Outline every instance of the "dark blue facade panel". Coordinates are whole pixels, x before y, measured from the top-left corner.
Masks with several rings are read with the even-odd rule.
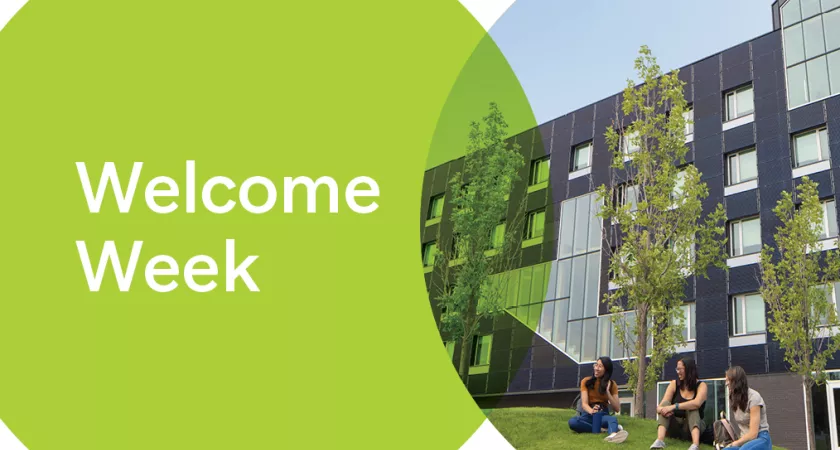
[[[767,346],[768,358],[768,365],[770,373],[779,372],[784,372],[789,370],[789,365],[784,360],[784,351],[780,348],[779,344],[771,339],[768,334]]]
[[[556,350],[553,346],[547,345],[544,346],[534,347],[532,355],[532,368],[550,368],[554,367],[554,354]]]
[[[721,55],[722,66],[724,70],[739,66],[750,61],[751,54],[750,49],[750,42],[745,42],[743,43],[728,49],[722,52]]]
[[[756,119],[755,124],[758,143],[763,143],[769,141],[783,141],[787,135],[787,123],[785,114],[771,114]],[[765,158],[759,157],[759,161],[782,157],[780,145],[776,143],[776,147],[770,150],[771,154],[763,151],[761,152],[766,154]]]
[[[542,369],[533,369],[531,372],[531,376],[530,391],[538,391],[551,390],[553,387],[553,378],[554,372],[553,368],[546,368]]]
[[[720,61],[721,55],[718,54],[699,61],[694,64],[694,79],[696,84],[699,81],[706,80],[713,78],[719,77],[720,71]]]
[[[770,53],[780,52],[782,47],[781,42],[781,32],[776,31],[757,38],[751,41],[752,53],[753,60]]]
[[[567,198],[574,198],[586,194],[592,190],[590,185],[592,181],[590,176],[584,176],[568,181],[568,187]]]
[[[759,214],[759,205],[758,201],[757,190],[751,190],[749,191],[743,192],[727,196],[725,201],[727,217],[730,220],[753,216]]]
[[[719,148],[715,150],[708,148],[704,145],[702,149],[700,145],[697,145],[696,159],[694,163],[698,171],[702,174],[702,178],[711,189],[711,180],[724,176],[723,158]]]
[[[710,323],[728,320],[728,308],[727,283],[725,279],[719,280],[715,276],[713,289],[708,288],[710,281],[697,282],[697,286],[696,313],[697,311],[696,323]],[[703,296],[700,295],[701,287],[704,287],[703,291],[710,290],[716,290],[714,294]],[[710,269],[710,272],[720,269]]]
[[[752,69],[750,61],[747,60],[738,65],[730,67],[725,67],[722,73],[722,90],[725,91],[750,83],[752,80]]]
[[[755,145],[755,123],[750,123],[725,131],[724,134],[724,138],[725,152],[729,152],[746,148]]]
[[[530,369],[532,360],[532,348],[515,348],[511,350],[511,355],[510,366],[511,370],[526,369]]]
[[[573,142],[575,145],[586,142],[592,139],[593,135],[594,105],[590,105],[579,110],[574,113]]]
[[[698,351],[696,354],[697,358],[698,373],[701,378],[718,378],[722,377],[729,366],[728,355],[728,348],[724,346],[725,347]]]
[[[510,372],[510,383],[508,388],[508,392],[525,392],[529,390],[530,386],[530,370],[519,370]]]
[[[729,275],[729,293],[733,295],[745,293],[757,292],[760,284],[760,272],[758,264],[751,264],[745,266],[730,268]]]
[[[695,288],[696,276],[691,276],[686,278],[686,282],[683,289],[684,300],[688,302],[688,301],[692,301],[695,297]]]
[[[728,348],[728,321],[716,321],[718,322],[697,323],[697,346],[698,350],[703,349]],[[698,311],[700,305],[698,303]]]
[[[817,183],[818,194],[821,199],[823,199],[834,196],[834,188],[832,178],[832,174],[830,170],[816,173],[807,176],[813,181]],[[794,186],[798,185],[801,181],[801,178],[795,180]]]
[[[578,378],[578,370],[577,366],[560,366],[555,368],[554,379],[554,389],[566,389],[579,387]]]
[[[748,375],[767,373],[766,345],[758,345],[730,348],[730,352],[731,366],[739,365],[745,370]]]
[[[597,103],[595,107],[595,118],[596,122],[602,122],[606,121],[608,124],[616,116],[617,110],[621,108],[621,106],[618,102],[618,96],[612,96]]]
[[[781,72],[758,72],[757,70],[753,83],[754,89],[755,115],[757,119],[772,114],[786,112],[786,104],[784,96],[780,97],[778,94],[780,89],[784,92],[784,74]]]
[[[541,142],[545,148],[546,152],[550,153],[551,149],[551,145],[553,134],[553,130],[554,120],[541,125],[538,127],[538,131],[537,142]]]
[[[510,368],[511,364],[510,363],[511,353],[510,349],[497,349],[493,346],[490,357],[490,372],[507,372]],[[495,345],[495,334],[493,344]]]
[[[777,193],[783,190],[789,190],[791,184],[792,168],[789,156],[784,156],[780,158],[757,163],[759,183],[761,189],[762,203],[762,210],[767,204],[764,197],[768,194],[773,198],[772,204],[775,205],[775,201],[779,198]],[[758,145],[762,154],[769,148],[764,145]]]
[[[794,109],[789,112],[790,133],[797,133],[826,123],[824,102],[817,102]]]

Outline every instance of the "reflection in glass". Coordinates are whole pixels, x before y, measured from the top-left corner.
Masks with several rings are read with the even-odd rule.
[[[828,80],[828,74],[825,56],[821,56],[806,63],[807,68],[809,91],[809,95],[811,99],[815,100],[829,96],[830,92]]]
[[[598,355],[596,354],[597,350],[597,339],[598,335],[597,332],[598,318],[593,318],[584,320],[582,350],[582,361],[593,361],[597,359]]]
[[[840,48],[840,10],[837,10],[830,12],[823,15],[825,38],[826,50],[831,51]]]
[[[782,7],[782,14],[783,24],[786,26],[797,22],[801,20],[801,11],[800,7],[799,0],[791,0]]]
[[[555,310],[555,317],[553,329],[553,337],[552,342],[560,349],[565,351],[565,346],[567,333],[568,309],[569,301],[567,300],[556,301]]]
[[[569,320],[579,319],[583,317],[584,298],[585,286],[586,262],[586,256],[578,256],[573,259],[572,268],[571,302]]]
[[[588,244],[588,232],[590,201],[588,196],[583,196],[576,199],[576,215],[575,219],[574,246],[574,255],[584,254],[587,250]]]
[[[560,245],[559,252],[559,258],[566,258],[572,256],[574,236],[575,210],[575,200],[570,200],[563,202],[561,209]]]
[[[805,64],[801,64],[787,69],[788,92],[789,100],[789,107],[793,108],[809,102],[808,90],[808,87]]]
[[[574,360],[581,361],[581,347],[582,321],[568,322],[568,330],[566,344],[566,351]]]
[[[571,271],[571,259],[566,259],[558,262],[558,278],[556,296],[558,298],[565,298],[569,297],[570,293]]]
[[[784,32],[785,52],[786,62],[788,66],[801,62],[805,59],[804,39],[802,33],[802,25],[796,25],[785,30]]]
[[[585,294],[584,313],[584,317],[595,317],[598,313],[599,288],[600,274],[600,253],[591,253],[587,255],[587,272]]]

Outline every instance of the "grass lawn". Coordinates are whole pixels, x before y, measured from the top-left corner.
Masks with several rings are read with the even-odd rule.
[[[656,438],[656,422],[652,420],[639,419],[627,417],[620,417],[619,422],[630,435],[622,445],[603,442],[606,432],[599,435],[573,433],[566,423],[576,413],[570,409],[536,408],[503,408],[485,412],[491,422],[517,450],[532,449],[549,449],[553,450],[566,449],[613,448],[617,445],[624,449],[647,450]],[[692,444],[688,442],[666,439],[667,448],[686,450]],[[704,450],[713,449],[713,446],[700,446]],[[779,447],[773,449],[784,450]]]

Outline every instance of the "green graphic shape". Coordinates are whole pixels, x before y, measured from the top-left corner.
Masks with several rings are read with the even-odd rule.
[[[141,2],[31,0],[0,33],[0,188],[3,196],[4,238],[0,268],[0,341],[3,345],[0,379],[0,417],[29,449],[458,448],[485,419],[455,375],[440,343],[423,285],[416,233],[417,205],[430,144],[456,80],[486,33],[455,0],[432,0],[413,5],[390,2],[202,2],[194,0]],[[182,276],[158,276],[160,282],[178,281],[178,289],[157,294],[147,286],[143,271],[151,256],[169,254],[182,266],[193,255],[208,255],[219,263],[218,288],[206,294],[188,290]],[[238,202],[229,214],[211,214],[201,203],[201,185],[213,176],[227,176],[238,185],[254,175],[271,179],[278,188],[278,203],[271,211],[257,216],[242,210],[236,190],[214,189],[214,203]],[[89,213],[75,164],[84,161],[96,188],[104,162],[114,162],[124,186],[136,161],[144,163],[129,213],[119,212],[110,186],[98,214]],[[85,241],[95,268],[105,241],[113,240],[124,268],[134,241],[144,241],[129,292],[120,292],[110,267],[98,293],[89,291],[75,241]],[[283,214],[283,177],[334,177],[339,187],[339,212],[331,215],[325,188],[318,188],[317,213],[307,215],[305,190],[294,190],[294,213]],[[380,185],[379,209],[370,215],[354,214],[344,202],[343,188],[357,176],[370,176]],[[145,186],[156,176],[169,176],[179,184],[178,209],[166,215],[152,213],[144,202]],[[260,291],[251,293],[240,279],[234,292],[224,291],[225,240],[236,240],[236,261],[258,254],[249,271]],[[186,160],[196,161],[197,212],[185,212]],[[256,186],[249,197],[256,206],[266,201],[266,191]],[[501,53],[484,50],[491,67],[503,67]],[[510,123],[519,123],[517,113],[507,110]]]

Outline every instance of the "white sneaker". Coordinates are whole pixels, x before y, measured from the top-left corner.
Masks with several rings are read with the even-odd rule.
[[[663,449],[666,447],[666,443],[658,439],[651,445],[650,449]]]
[[[626,440],[628,436],[628,431],[621,430],[607,436],[604,440],[611,443],[622,443]]]

